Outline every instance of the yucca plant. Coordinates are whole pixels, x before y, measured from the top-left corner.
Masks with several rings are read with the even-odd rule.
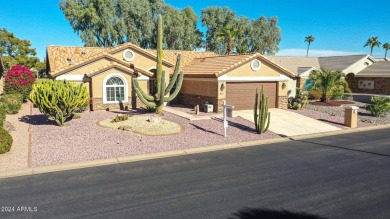
[[[373,116],[378,117],[386,116],[387,114],[390,110],[390,99],[386,97],[381,97],[377,96],[379,97],[373,97],[371,102],[373,103],[371,104],[366,106],[365,108],[370,111]]]

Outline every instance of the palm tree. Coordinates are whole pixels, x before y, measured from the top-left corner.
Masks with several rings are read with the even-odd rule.
[[[315,37],[311,36],[313,35],[308,35],[310,36],[305,37],[305,41],[303,42],[308,42],[308,45],[307,50],[306,57],[308,57],[309,48],[311,43],[315,41]]]
[[[347,92],[351,93],[351,89],[350,91],[347,81],[344,80],[344,75],[345,74],[340,71],[334,71],[331,69],[326,69],[328,70],[321,69],[323,70],[314,70],[309,76],[309,80],[311,80],[314,82],[310,85],[309,90],[315,90],[320,91],[322,96],[321,99],[322,102],[328,102],[333,95],[341,92],[342,93]]]
[[[227,44],[227,53],[228,55],[231,54],[233,47],[233,41],[234,39],[239,33],[238,29],[231,26],[226,26],[225,28],[217,32],[217,39],[223,41],[225,41]]]
[[[370,55],[372,56],[374,46],[375,47],[379,47],[381,44],[378,39],[378,37],[375,37],[373,36],[369,38],[364,46],[364,47],[369,46],[371,50]]]
[[[389,43],[385,43],[383,46],[383,47],[385,50],[385,58],[387,58],[387,53],[390,48],[390,44]]]

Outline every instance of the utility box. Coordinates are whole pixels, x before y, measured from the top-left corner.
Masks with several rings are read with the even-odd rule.
[[[226,116],[230,118],[233,118],[233,108],[235,107],[227,107],[226,110]]]
[[[357,127],[358,115],[358,111],[359,107],[355,106],[349,106],[345,107],[345,117],[344,122],[345,126],[352,128],[356,128]]]
[[[205,104],[204,107],[204,112],[208,113],[212,113],[213,112],[213,108],[214,108],[212,104]]]

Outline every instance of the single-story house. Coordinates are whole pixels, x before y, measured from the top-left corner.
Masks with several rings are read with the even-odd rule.
[[[181,68],[184,72],[184,80],[179,96],[176,101],[188,106],[203,105],[210,102],[214,107],[214,112],[220,112],[223,100],[226,100],[229,105],[234,105],[236,109],[253,109],[255,91],[263,86],[268,99],[270,108],[287,108],[288,82],[295,74],[264,56],[258,53],[250,54],[220,56],[212,52],[174,51],[167,50],[163,55],[163,69],[168,73],[165,78],[167,82],[173,71],[177,54],[182,53]],[[146,50],[130,43],[126,43],[116,47],[106,48],[47,46],[47,69],[49,77],[59,80],[64,79],[84,84],[88,88],[91,102],[91,110],[96,110],[122,108],[133,108],[143,105],[137,98],[131,82],[132,77],[138,77],[141,86],[145,91],[153,93],[155,68],[157,59],[155,50]]]
[[[268,58],[293,72],[295,76],[297,87],[303,87],[307,78],[313,70],[326,69],[332,68],[331,69],[340,71],[344,73],[351,89],[354,94],[375,94],[390,95],[390,62],[386,59],[376,59],[369,55],[350,55],[346,56],[316,57],[300,57],[268,56]],[[289,89],[293,88],[294,85],[292,81],[289,85]]]

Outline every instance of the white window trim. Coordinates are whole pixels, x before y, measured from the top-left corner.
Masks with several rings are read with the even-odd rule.
[[[122,56],[125,61],[129,62],[133,60],[134,60],[135,56],[135,52],[129,49],[127,49],[123,51]],[[129,52],[128,51],[132,53],[133,55],[134,56],[130,59],[126,58],[125,54],[127,53],[125,52]]]
[[[256,59],[254,59],[253,61],[252,59],[251,65],[251,69],[254,71],[259,71],[261,68],[262,64],[260,60]],[[259,63],[259,67],[255,68],[254,66],[254,62],[258,62]]]
[[[120,101],[107,101],[107,97],[106,92],[107,85],[106,84],[108,80],[112,77],[118,77],[124,81],[124,100],[121,102],[125,103],[128,102],[128,84],[126,79],[121,75],[116,73],[113,73],[106,76],[103,81],[103,104],[120,103]]]

